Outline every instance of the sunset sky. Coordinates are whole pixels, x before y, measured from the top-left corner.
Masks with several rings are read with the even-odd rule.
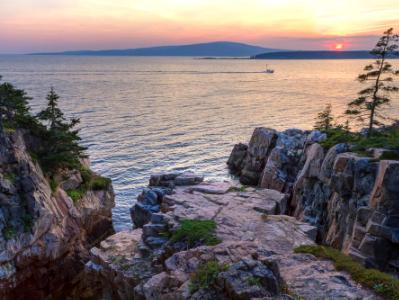
[[[369,49],[375,42],[376,36],[389,27],[396,27],[399,31],[399,0],[232,0],[228,1],[216,0],[0,0],[0,53],[22,53],[38,51],[49,51],[87,49],[131,48],[147,46],[215,41],[219,40],[243,42],[276,48],[295,49],[335,49],[337,44],[341,44],[343,49]]]

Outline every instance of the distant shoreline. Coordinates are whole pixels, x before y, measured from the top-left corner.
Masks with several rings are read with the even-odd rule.
[[[257,59],[280,60],[328,60],[351,59],[374,59],[375,57],[368,51],[359,50],[355,51],[289,51],[275,52],[265,53],[256,55],[249,57],[252,59]],[[399,52],[398,55],[390,57],[389,59],[399,59]]]

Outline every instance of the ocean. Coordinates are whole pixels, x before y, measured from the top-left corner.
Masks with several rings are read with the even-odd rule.
[[[368,60],[275,60],[271,61],[238,59],[230,60],[199,59],[183,57],[84,57],[62,56],[0,56],[0,73],[3,79],[26,91],[32,98],[30,105],[35,113],[46,104],[45,96],[52,86],[60,96],[60,105],[67,116],[81,118],[81,136],[90,156],[93,170],[112,179],[116,195],[116,206],[113,212],[114,228],[120,230],[131,227],[129,210],[142,188],[147,185],[150,174],[175,170],[192,171],[203,174],[207,178],[229,178],[226,161],[234,144],[248,141],[254,128],[261,126],[270,127],[281,130],[296,127],[311,130],[318,112],[331,102],[335,115],[341,116],[347,104],[363,86],[355,80]],[[392,116],[399,117],[399,106],[394,104],[390,110]],[[265,74],[266,64],[275,70],[274,74]],[[393,104],[399,102],[395,97]]]

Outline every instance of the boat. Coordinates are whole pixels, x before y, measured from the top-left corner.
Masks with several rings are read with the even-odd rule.
[[[269,73],[270,74],[274,73],[274,70],[273,69],[269,69],[267,65],[266,64],[266,68],[264,72],[265,73]]]

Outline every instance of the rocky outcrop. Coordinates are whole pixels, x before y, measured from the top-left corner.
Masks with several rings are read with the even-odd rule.
[[[143,218],[138,210],[132,215],[146,221],[139,228],[129,231],[120,232],[110,237],[91,250],[91,260],[86,265],[87,277],[95,278],[99,297],[111,299],[294,299],[287,293],[308,299],[320,299],[327,295],[327,299],[345,298],[350,299],[379,299],[370,292],[356,285],[347,274],[335,270],[331,262],[322,262],[324,268],[317,268],[320,262],[310,255],[293,253],[294,248],[301,245],[313,245],[318,229],[291,216],[279,214],[286,211],[288,197],[283,193],[269,189],[240,186],[231,182],[214,182],[204,181],[193,185],[176,186],[159,198],[152,194],[157,187],[153,186],[144,190],[142,197],[149,193],[159,206],[159,211],[150,213],[143,211]],[[183,242],[172,242],[169,238],[180,226],[180,221],[185,219],[212,220],[216,223],[216,234],[221,243],[214,246],[200,245],[189,246]],[[214,281],[208,288],[193,288],[193,277],[200,268],[210,262],[214,262],[223,267],[215,276]],[[297,276],[293,276],[291,270],[295,271]]]
[[[317,237],[318,241],[342,250],[366,265],[398,273],[399,244],[397,239],[399,207],[398,201],[399,187],[398,161],[379,160],[384,150],[376,149],[370,151],[375,157],[366,157],[350,152],[350,145],[338,144],[327,151],[318,143],[327,137],[317,131],[307,132],[296,130],[289,130],[279,133],[273,130],[256,128],[248,146],[241,144],[235,146],[227,163],[233,172],[240,175],[240,181],[246,182],[244,169],[252,168],[254,159],[258,163],[256,175],[251,182],[260,187],[266,187],[283,192],[287,195],[289,204],[288,213],[301,220],[317,227]],[[249,149],[265,148],[263,140],[257,136],[266,137],[265,131],[276,136],[276,143],[261,152],[263,157],[254,155]]]
[[[263,128],[256,128],[248,145],[239,144],[235,146],[231,155],[227,163],[232,171],[236,173],[239,177],[242,184],[257,185],[260,177],[263,170],[269,154],[275,146],[277,135],[275,130]]]
[[[39,165],[32,157],[30,153],[30,134],[20,130],[15,132],[0,135],[0,229],[1,233],[0,240],[0,299],[41,299],[52,296],[56,297],[65,296],[65,290],[71,291],[74,279],[84,268],[84,261],[87,261],[89,248],[100,239],[112,233],[111,209],[114,205],[114,196],[111,184],[104,189],[88,190],[81,199],[74,203],[65,190],[78,188],[82,182],[82,177],[78,170],[68,174],[64,174],[58,188],[45,177]]]
[[[152,214],[159,212],[161,208],[161,203],[163,198],[166,194],[171,193],[171,191],[175,186],[180,186],[194,185],[203,182],[203,177],[190,173],[169,173],[167,174],[160,174],[152,175],[150,179],[149,188],[144,189],[134,206],[130,210],[131,216],[133,223],[136,227],[141,227],[150,221]]]

